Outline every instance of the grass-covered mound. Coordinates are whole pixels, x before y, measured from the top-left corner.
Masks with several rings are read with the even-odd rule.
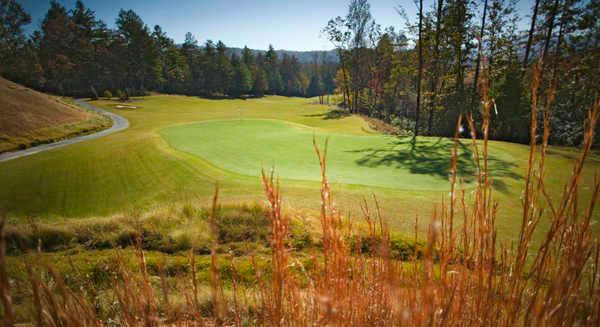
[[[84,110],[69,104],[57,97],[38,92],[0,77],[0,153],[29,147],[62,139],[71,136],[88,133],[109,127],[111,123],[106,117]]]

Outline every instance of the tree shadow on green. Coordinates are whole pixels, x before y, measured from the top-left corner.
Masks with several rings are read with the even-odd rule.
[[[329,120],[340,119],[345,117],[350,116],[350,113],[344,110],[334,109],[335,110],[331,110],[324,113],[314,114],[304,115],[304,117],[322,117],[323,120]]]
[[[356,163],[362,166],[374,168],[383,166],[408,169],[411,174],[420,174],[434,176],[449,181],[453,142],[445,138],[439,138],[435,141],[425,140],[416,140],[412,138],[394,139],[386,147],[369,148],[347,151],[354,153],[363,153],[362,157],[356,160]],[[488,167],[493,180],[493,185],[495,189],[503,193],[508,193],[508,187],[502,179],[507,178],[518,180],[523,178],[511,170],[517,165],[488,154]],[[473,182],[476,177],[477,168],[471,146],[459,142],[459,146],[457,158],[457,176],[467,183]]]

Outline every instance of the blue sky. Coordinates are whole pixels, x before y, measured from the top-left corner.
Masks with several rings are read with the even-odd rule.
[[[119,9],[134,9],[149,26],[160,25],[167,34],[178,42],[183,41],[186,32],[191,32],[201,43],[207,39],[222,40],[227,46],[236,47],[248,46],[254,49],[266,49],[271,42],[276,49],[299,50],[321,50],[332,49],[331,45],[320,32],[330,18],[347,13],[348,0],[300,0],[294,1],[270,0],[130,0],[84,0],[85,5],[95,11],[97,16],[112,28]],[[370,0],[371,12],[377,23],[383,26],[393,26],[397,29],[404,28],[404,21],[395,10],[399,6],[403,7],[410,18],[416,17],[416,4],[411,0]],[[32,17],[32,24],[28,27],[28,31],[38,28],[49,6],[49,0],[18,0]],[[517,6],[526,27],[531,0],[520,0]],[[77,0],[59,0],[70,10]],[[424,0],[424,7],[433,6],[433,0]]]

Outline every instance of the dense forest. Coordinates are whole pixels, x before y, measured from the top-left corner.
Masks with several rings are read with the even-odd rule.
[[[528,30],[519,30],[519,22],[525,22],[527,18],[518,16],[515,0],[436,0],[431,8],[424,8],[422,0],[416,2],[418,11],[416,19],[409,20],[401,7],[397,10],[406,22],[406,28],[399,32],[390,27],[382,29],[371,15],[368,0],[352,0],[346,16],[331,19],[323,30],[339,52],[340,63],[336,78],[338,89],[343,95],[343,103],[350,111],[376,117],[419,134],[434,135],[453,135],[458,113],[472,114],[477,122],[481,104],[477,83],[483,61],[490,76],[490,95],[495,100],[490,133],[493,139],[523,142],[529,141],[531,90],[534,67],[540,64],[542,92],[555,93],[551,116],[552,142],[569,145],[579,145],[583,139],[583,120],[599,89],[600,61],[600,0],[534,0]],[[540,102],[540,108],[547,107]]]
[[[120,10],[112,30],[80,1],[70,10],[53,1],[39,29],[27,36],[22,29],[32,20],[15,0],[1,0],[0,73],[7,78],[37,89],[62,95],[91,96],[115,95],[123,98],[152,91],[212,97],[262,96],[268,94],[311,97],[326,94],[339,94],[340,106],[351,112],[378,118],[403,130],[418,134],[447,136],[452,134],[459,113],[472,114],[477,122],[481,105],[476,83],[484,62],[490,77],[490,93],[495,102],[490,135],[493,139],[521,142],[529,141],[529,108],[534,67],[540,66],[542,91],[555,93],[551,109],[552,143],[578,146],[583,138],[583,119],[599,88],[600,64],[600,0],[534,0],[531,16],[519,17],[514,0],[437,0],[429,9],[419,0],[417,17],[408,18],[402,8],[397,8],[399,23],[405,22],[402,30],[380,27],[372,16],[368,0],[351,0],[347,14],[329,20],[322,32],[335,46],[338,59],[315,56],[311,63],[301,62],[294,56],[277,54],[271,45],[265,53],[257,53],[246,47],[240,51],[229,51],[224,42],[208,41],[200,45],[190,32],[182,44],[177,44],[158,26],[148,27],[136,13],[130,10]],[[521,30],[518,22],[526,22],[529,29]],[[540,101],[540,108],[547,107]]]
[[[79,0],[71,11],[53,0],[38,30],[28,37],[23,33],[23,26],[31,22],[31,18],[15,0],[0,0],[0,14],[2,20],[0,44],[0,73],[10,79],[37,89],[62,95],[95,97],[107,94],[122,97],[144,94],[148,91],[215,97],[262,96],[266,94],[293,96],[315,96],[333,92],[337,63],[329,58],[316,56],[311,63],[302,63],[294,56],[287,55],[279,56],[272,46],[264,53],[257,54],[246,47],[238,55],[228,49],[224,43],[209,40],[200,46],[192,34],[187,32],[183,44],[177,44],[157,25],[150,29],[133,10],[120,10],[115,23],[116,29],[111,29]]]

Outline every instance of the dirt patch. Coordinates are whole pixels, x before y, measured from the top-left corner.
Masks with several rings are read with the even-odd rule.
[[[402,134],[400,130],[397,128],[379,119],[374,118],[361,115],[362,118],[366,121],[370,128],[378,132],[383,134],[394,135],[398,135]]]

